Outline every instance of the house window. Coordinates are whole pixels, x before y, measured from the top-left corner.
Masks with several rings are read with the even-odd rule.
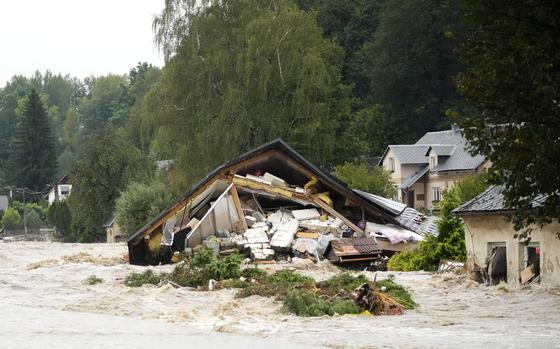
[[[70,194],[71,188],[71,186],[69,185],[60,185],[59,188],[60,195],[66,195]]]
[[[419,201],[424,201],[425,199],[425,195],[423,194],[417,194],[416,196],[416,200]]]
[[[390,159],[389,157],[389,171],[393,173],[394,171],[395,173],[395,159],[391,157]]]
[[[440,201],[442,197],[442,192],[440,187],[432,187],[432,201]]]

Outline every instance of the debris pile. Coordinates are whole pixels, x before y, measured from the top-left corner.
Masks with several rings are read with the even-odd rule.
[[[131,264],[157,264],[177,260],[173,256],[184,252],[188,254],[203,245],[219,254],[229,254],[237,249],[256,263],[271,263],[275,261],[290,261],[292,257],[307,258],[317,262],[326,256],[332,263],[371,263],[395,252],[413,248],[422,236],[403,227],[385,206],[389,200],[376,197],[366,193],[353,191],[329,174],[325,174],[282,143],[272,143],[269,149],[258,149],[226,164],[216,170],[145,227],[131,237],[129,241],[130,260]],[[391,201],[389,205],[398,206],[402,204]]]

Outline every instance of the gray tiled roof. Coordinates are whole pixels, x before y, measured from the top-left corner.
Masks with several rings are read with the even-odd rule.
[[[416,145],[421,145],[430,144],[439,156],[446,156],[438,159],[438,165],[432,170],[437,172],[440,171],[467,170],[474,170],[480,166],[485,161],[485,157],[481,155],[471,155],[467,150],[467,143],[459,130],[445,130],[447,131],[428,132],[416,142]],[[456,147],[451,151],[450,145],[454,145]]]
[[[431,145],[426,155],[428,155],[430,150],[432,150],[436,155],[441,156],[451,156],[454,152],[457,147],[457,145],[437,145],[433,144],[435,145]]]
[[[447,130],[445,131],[428,132],[414,144],[410,145],[389,145],[382,159],[383,159],[389,150],[392,150],[396,157],[402,165],[417,165],[428,164],[428,152],[431,148],[439,156],[438,165],[432,170],[436,172],[441,171],[475,170],[485,161],[485,157],[481,155],[471,155],[467,150],[467,142],[462,136],[460,130]]]
[[[505,206],[502,192],[504,188],[503,186],[491,186],[474,198],[455,209],[452,212],[460,215],[466,213],[487,213],[496,212],[511,211],[512,209]],[[532,203],[533,207],[538,207],[542,205],[546,197],[540,194]]]
[[[502,193],[503,187],[501,186],[491,186],[483,192],[474,198],[455,209],[453,212],[458,214],[462,213],[471,212],[483,212],[502,211],[504,210],[503,197]]]
[[[394,152],[395,156],[399,161],[402,165],[411,164],[428,164],[428,159],[426,153],[429,148],[429,145],[390,145],[389,148]]]
[[[409,188],[413,185],[429,171],[429,166],[425,166],[425,167],[419,170],[409,177],[403,180],[399,186],[399,189],[407,189]]]
[[[459,131],[449,130],[444,131],[428,132],[414,144],[421,145],[430,144],[445,145],[456,145],[464,142],[464,139]]]

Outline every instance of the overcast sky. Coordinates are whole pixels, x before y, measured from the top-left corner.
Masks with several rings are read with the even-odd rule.
[[[0,0],[0,87],[4,87],[6,83],[13,75],[20,74],[28,76],[37,70],[44,71],[48,69],[55,73],[69,74],[81,78],[91,75],[104,75],[108,73],[125,74],[140,61],[145,61],[159,66],[163,66],[163,58],[154,47],[151,26],[153,16],[163,8],[164,0]]]

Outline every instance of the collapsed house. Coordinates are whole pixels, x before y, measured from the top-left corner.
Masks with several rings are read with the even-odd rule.
[[[267,261],[288,259],[292,256],[320,259],[325,255],[334,263],[372,261],[395,252],[413,249],[426,233],[438,234],[434,220],[405,205],[371,194],[351,189],[343,182],[313,165],[281,140],[276,140],[246,153],[222,165],[209,174],[145,226],[128,239],[129,263],[142,265],[168,263],[180,252],[192,253],[203,246],[209,247],[222,254],[240,251],[256,261]]]

